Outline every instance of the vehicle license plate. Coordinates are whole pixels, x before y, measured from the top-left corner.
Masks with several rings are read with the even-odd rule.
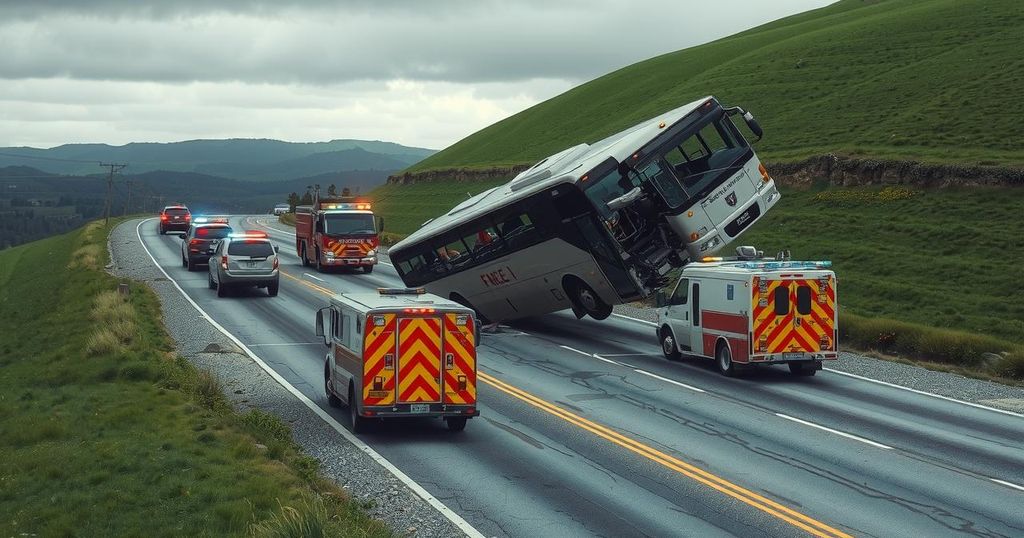
[[[256,262],[250,261],[248,262],[246,262],[246,267],[249,268],[255,268],[256,266]]]
[[[427,413],[431,410],[429,404],[410,404],[410,413]]]
[[[783,353],[782,355],[784,360],[802,360],[807,358],[806,354],[801,352],[802,353]]]

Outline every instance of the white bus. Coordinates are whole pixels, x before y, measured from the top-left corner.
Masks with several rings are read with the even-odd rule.
[[[773,181],[731,118],[739,114],[758,140],[762,131],[752,115],[737,107],[725,108],[711,96],[665,113],[598,142],[578,145],[546,158],[506,183],[463,201],[447,213],[429,221],[388,252],[404,282],[471,307],[490,322],[522,318],[570,308],[577,315],[603,319],[611,315],[612,305],[648,297],[666,284],[670,269],[714,253],[734,240],[778,201],[780,196]]]

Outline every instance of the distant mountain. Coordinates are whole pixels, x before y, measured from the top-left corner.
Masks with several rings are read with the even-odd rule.
[[[228,139],[224,140],[197,140],[169,143],[132,143],[120,146],[101,144],[69,144],[47,149],[24,147],[0,148],[0,167],[27,166],[51,173],[82,175],[103,173],[97,162],[129,163],[125,173],[142,173],[158,170],[206,173],[235,179],[260,181],[292,179],[328,173],[357,170],[373,170],[392,171],[405,168],[433,154],[434,150],[404,146],[392,142],[353,140],[334,140],[327,142],[297,143],[266,139]]]

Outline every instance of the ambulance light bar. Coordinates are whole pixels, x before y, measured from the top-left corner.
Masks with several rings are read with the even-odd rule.
[[[377,290],[380,295],[420,295],[425,293],[425,289],[421,287],[422,288],[378,288]]]
[[[740,267],[750,269],[786,269],[803,268],[807,269],[824,268],[828,268],[832,267],[832,261],[788,261],[784,262],[778,261],[768,261],[766,262],[745,262],[738,265]]]
[[[197,224],[208,223],[221,223],[226,224],[230,221],[228,217],[216,216],[200,216],[193,219],[193,222]]]

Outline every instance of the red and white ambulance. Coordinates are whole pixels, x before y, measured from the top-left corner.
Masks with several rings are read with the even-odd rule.
[[[469,418],[480,415],[477,406],[477,343],[479,334],[473,311],[455,302],[425,293],[422,288],[380,288],[377,293],[340,294],[332,297],[330,305],[317,311],[316,330],[329,348],[324,367],[325,390],[328,402],[333,407],[348,406],[354,432],[362,432],[372,420],[394,417],[441,417],[452,432],[464,429]]]
[[[838,330],[837,315],[836,277],[829,261],[791,261],[785,257],[765,258],[751,247],[739,247],[735,258],[708,258],[685,266],[671,295],[658,297],[658,335],[665,357],[675,360],[684,354],[714,359],[719,371],[726,376],[734,376],[739,366],[787,363],[792,374],[810,376],[822,368],[822,361],[836,359]]]

